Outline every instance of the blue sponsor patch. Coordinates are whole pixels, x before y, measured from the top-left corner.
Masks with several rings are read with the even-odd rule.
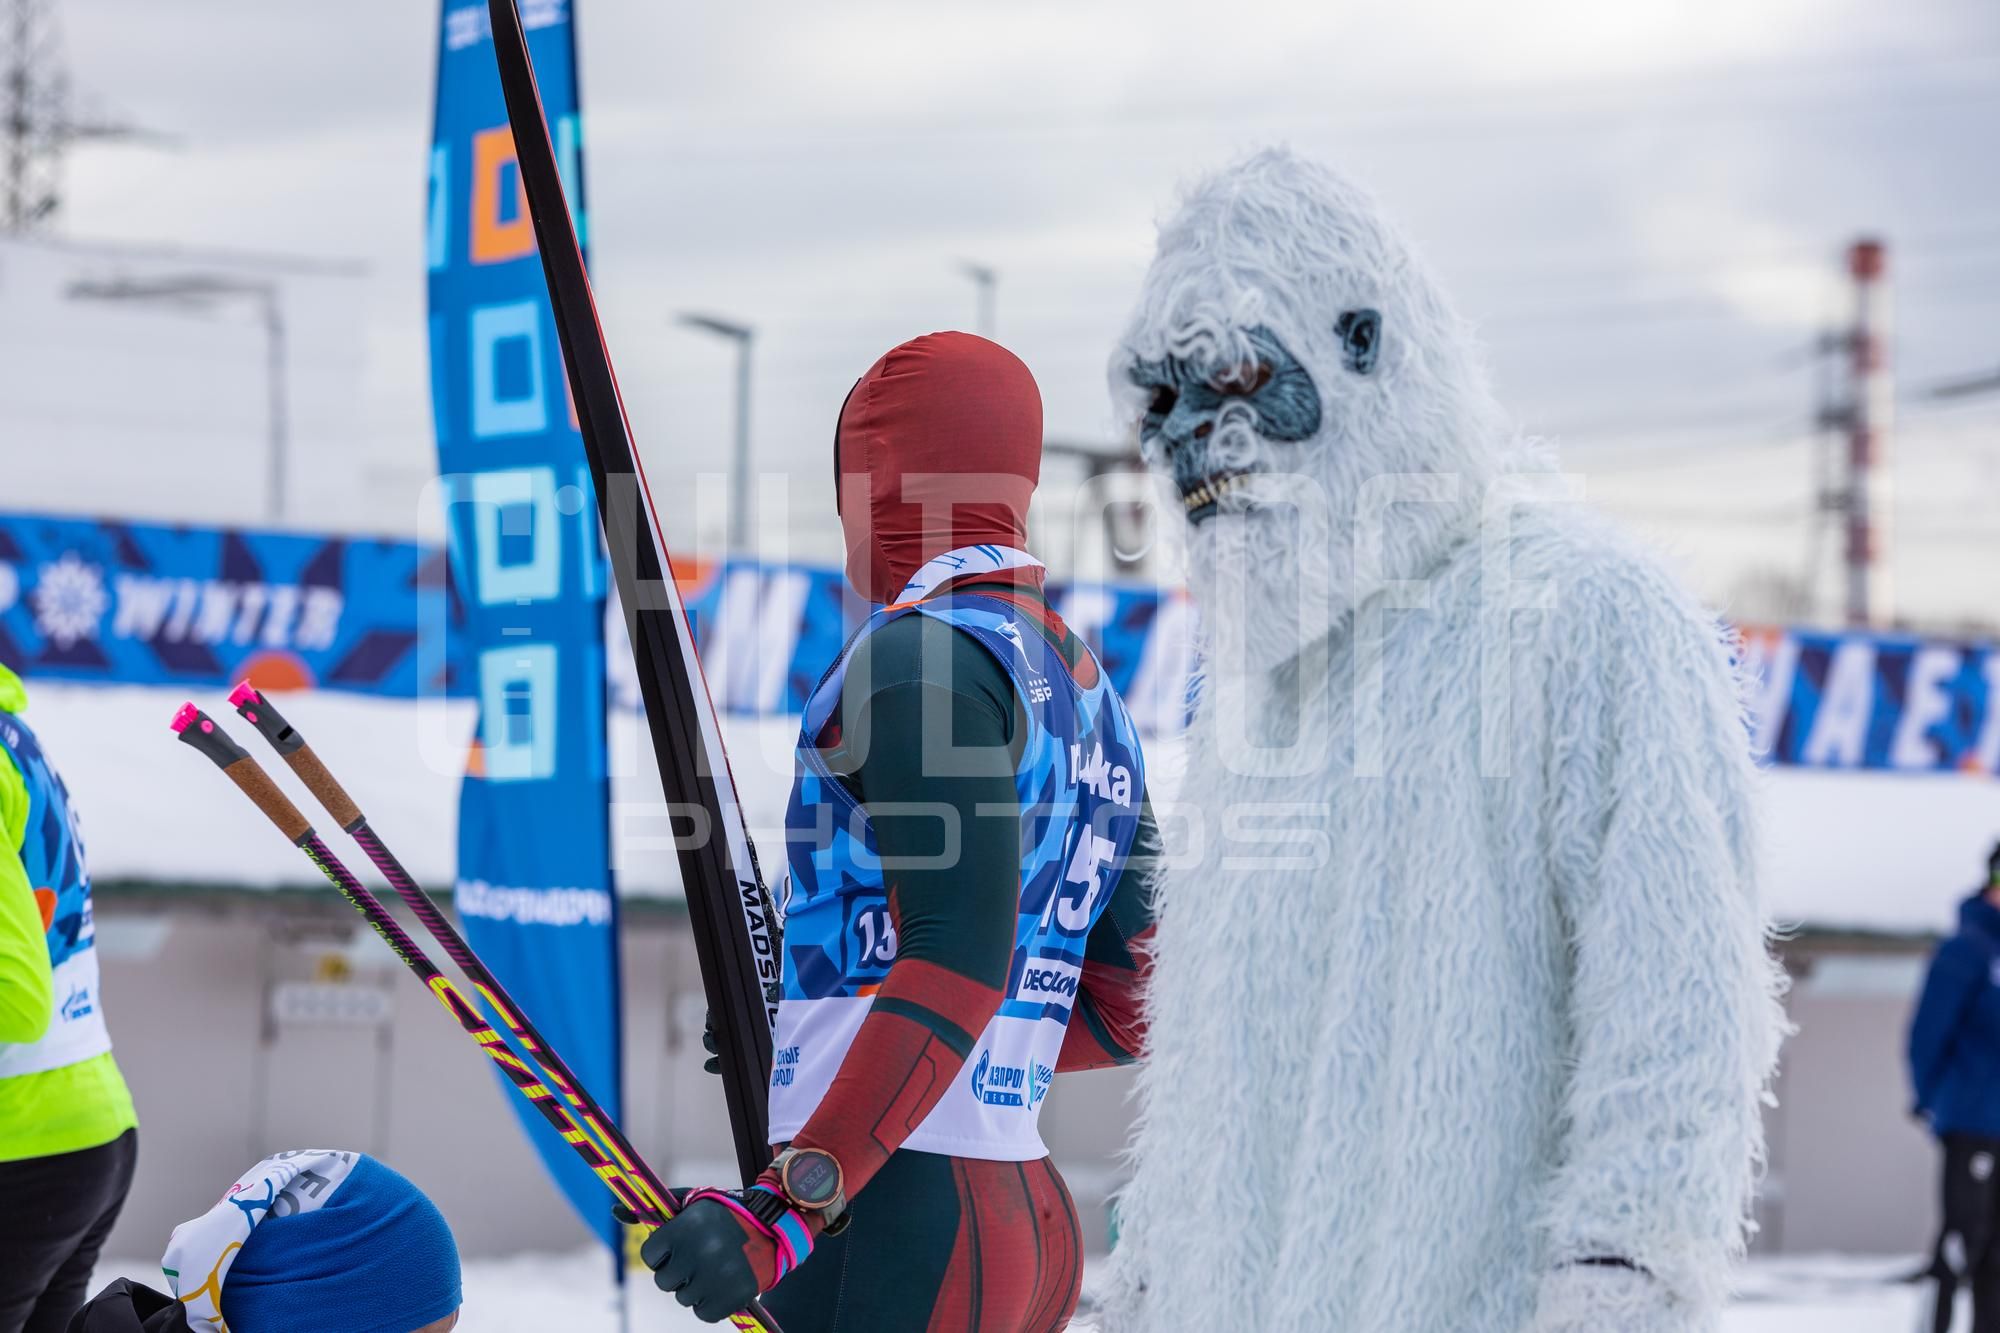
[[[995,1064],[989,1051],[983,1051],[972,1069],[969,1081],[975,1099],[985,1105],[1035,1108],[1045,1098],[1053,1081],[1054,1069],[1036,1061],[1024,1066]]]

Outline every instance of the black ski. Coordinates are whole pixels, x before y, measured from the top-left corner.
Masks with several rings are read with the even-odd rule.
[[[681,875],[721,1064],[722,1079],[743,1180],[746,1187],[768,1163],[767,1095],[779,971],[775,917],[742,815],[714,709],[627,423],[534,78],[531,58],[515,0],[488,0],[494,43],[518,159],[618,590],[637,664],[639,681],[665,796],[672,810]]]

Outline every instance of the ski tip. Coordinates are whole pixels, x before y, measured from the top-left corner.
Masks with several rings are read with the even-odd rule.
[[[260,694],[248,679],[244,679],[235,686],[228,696],[228,702],[239,709],[260,702]]]
[[[183,704],[174,716],[170,725],[172,730],[177,734],[184,733],[201,715],[199,709],[190,701]]]

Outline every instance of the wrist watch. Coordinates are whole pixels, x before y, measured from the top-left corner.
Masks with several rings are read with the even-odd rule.
[[[835,1235],[844,1230],[850,1220],[841,1166],[831,1154],[819,1149],[788,1147],[772,1163],[777,1173],[781,1193],[794,1209],[820,1215],[825,1235]]]

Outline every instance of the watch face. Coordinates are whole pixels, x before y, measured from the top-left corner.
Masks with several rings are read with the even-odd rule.
[[[828,1154],[814,1150],[803,1150],[785,1165],[784,1186],[796,1205],[809,1208],[824,1208],[835,1200],[840,1191],[841,1173],[837,1162]]]

